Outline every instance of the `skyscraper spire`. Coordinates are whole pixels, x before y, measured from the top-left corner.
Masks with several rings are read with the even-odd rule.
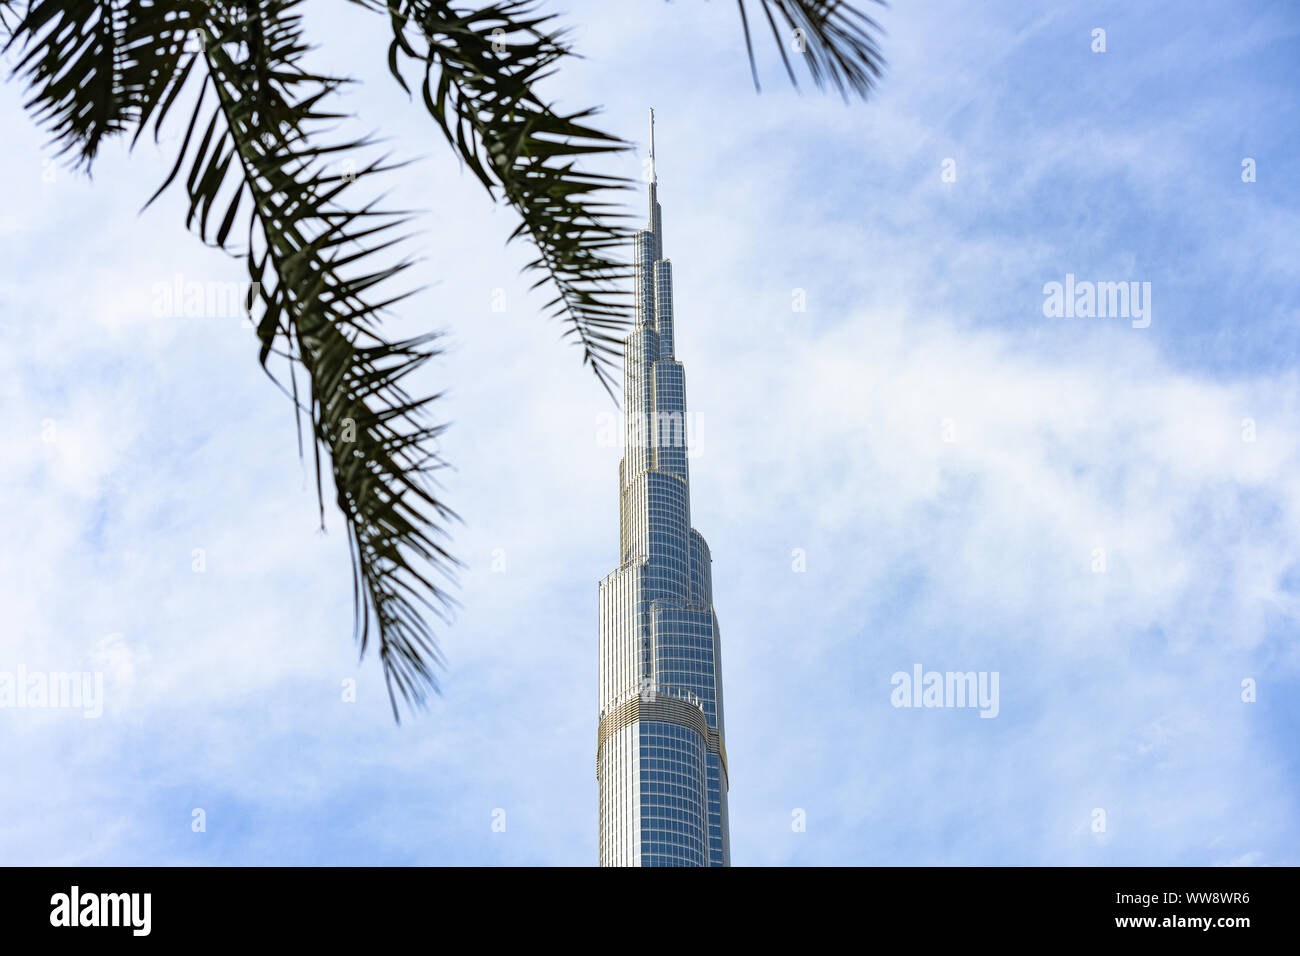
[[[650,235],[650,243],[653,247],[650,270],[653,274],[653,262],[661,258],[663,248],[661,214],[657,196],[657,174],[654,135],[654,111],[651,107],[649,111],[650,127],[649,156],[650,174],[648,193],[649,217],[647,231]],[[638,255],[638,269],[640,259]]]
[[[649,141],[649,148],[651,179],[651,183],[657,183],[657,171],[655,167],[654,128],[654,109],[650,107],[649,112],[650,140]]]
[[[719,633],[711,596],[711,556],[704,538],[691,527],[684,369],[674,356],[672,266],[663,256],[661,214],[657,196],[652,109],[649,188],[650,222],[635,237],[635,321],[625,343],[624,456],[620,464],[620,566],[600,582],[597,776],[599,784],[599,860],[601,865],[664,866],[726,866],[730,864],[727,799],[728,776],[724,736]]]

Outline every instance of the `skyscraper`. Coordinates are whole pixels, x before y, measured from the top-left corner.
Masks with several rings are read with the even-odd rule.
[[[599,786],[599,863],[604,866],[725,866],[730,865],[720,646],[717,621],[712,604],[710,551],[702,536],[691,527],[683,365],[674,356],[671,262],[663,257],[663,233],[654,162],[654,117],[650,113],[649,223],[635,235],[635,320],[625,344],[624,456],[620,464],[620,564],[599,585],[599,720],[596,769]]]

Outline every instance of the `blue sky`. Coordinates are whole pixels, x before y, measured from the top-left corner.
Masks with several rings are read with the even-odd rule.
[[[1300,864],[1300,397],[1296,238],[1300,231],[1300,152],[1294,111],[1300,24],[1292,3],[900,2],[880,13],[889,72],[868,105],[788,89],[770,46],[759,43],[764,93],[753,93],[733,4],[641,1],[563,7],[583,59],[567,65],[550,90],[564,107],[602,104],[605,126],[644,145],[646,107],[655,106],[666,254],[674,260],[678,344],[698,433],[692,466],[694,523],[710,542],[723,649],[735,864]],[[336,514],[319,534],[312,480],[297,456],[290,406],[258,369],[253,334],[227,318],[155,318],[155,283],[242,279],[241,266],[186,235],[176,195],[138,213],[167,170],[179,129],[159,147],[106,148],[91,182],[60,167],[22,110],[18,84],[1,85],[0,326],[0,481],[10,517],[0,558],[1,670],[102,670],[105,712],[0,710],[0,862],[91,864],[592,864],[595,860],[596,583],[616,561],[618,452],[597,440],[610,404],[518,272],[530,250],[503,244],[516,223],[451,158],[430,120],[387,77],[385,24],[334,2],[306,9],[321,64],[360,79],[343,103],[417,163],[389,179],[394,205],[421,208],[421,292],[391,322],[394,333],[445,329],[447,353],[426,371],[425,387],[444,390],[446,496],[463,518],[453,542],[466,564],[456,621],[438,632],[450,666],[429,713],[394,727],[376,659],[355,660],[345,535]],[[891,707],[892,673],[930,669],[1000,673],[1000,713]],[[1044,317],[1044,285],[1070,273],[1082,280],[1151,283],[1152,320]],[[1093,29],[1106,30],[1106,53],[1091,52]],[[609,165],[637,176],[639,155]]]

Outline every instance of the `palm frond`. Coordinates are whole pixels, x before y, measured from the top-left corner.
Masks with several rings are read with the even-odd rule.
[[[348,530],[354,578],[354,628],[362,656],[375,637],[396,719],[399,697],[417,707],[438,686],[434,669],[441,659],[426,612],[443,617],[452,603],[445,586],[459,564],[442,544],[454,513],[437,497],[432,475],[444,463],[425,449],[445,426],[429,423],[428,407],[438,396],[411,398],[402,381],[436,354],[433,334],[391,342],[377,331],[384,312],[410,292],[384,292],[410,262],[376,260],[400,241],[405,215],[351,200],[357,184],[394,167],[381,157],[350,175],[332,171],[332,157],[367,150],[369,140],[322,143],[321,130],[339,118],[323,106],[344,80],[308,71],[298,0],[64,3],[30,0],[7,41],[25,51],[18,65],[33,92],[29,107],[84,165],[92,162],[102,139],[134,129],[137,139],[152,118],[155,136],[180,100],[191,104],[175,164],[154,198],[179,180],[188,199],[187,225],[205,240],[246,259],[262,366],[270,373],[272,357],[286,358],[299,423],[310,426],[321,519],[324,523],[326,468]],[[99,38],[75,46],[68,36],[91,32]],[[240,222],[247,231],[247,243],[231,242]],[[305,390],[298,392],[298,371],[305,373]]]
[[[314,431],[314,453],[323,520],[322,454],[329,461],[337,504],[346,519],[353,559],[356,631],[363,655],[374,630],[395,716],[398,696],[418,706],[438,683],[432,666],[441,659],[424,611],[442,615],[451,602],[445,589],[425,568],[449,577],[458,563],[442,544],[451,511],[438,497],[430,477],[443,463],[425,448],[445,427],[427,423],[428,406],[438,395],[413,400],[401,382],[433,356],[433,334],[389,342],[376,331],[382,313],[409,293],[379,293],[379,288],[406,269],[409,260],[372,266],[372,256],[391,248],[406,217],[368,204],[353,207],[345,200],[357,183],[393,167],[381,157],[349,176],[333,172],[328,159],[337,152],[353,153],[369,145],[364,139],[321,145],[314,130],[338,118],[320,105],[343,81],[307,72],[299,63],[307,51],[297,16],[289,13],[300,0],[248,5],[245,13],[210,17],[204,57],[230,141],[223,156],[220,144],[207,148],[208,134],[194,151],[187,188],[203,234],[230,164],[238,161],[252,208],[247,266],[264,304],[257,330],[264,367],[277,343],[308,376],[306,413]],[[224,231],[241,197],[238,186],[222,220]]]
[[[4,25],[9,36],[3,48],[6,54],[21,40],[25,43],[12,72],[24,75],[32,94],[24,105],[61,145],[60,155],[71,152],[77,165],[90,166],[102,141],[124,130],[135,105],[131,91],[119,83],[124,59],[120,18],[124,4],[110,0],[72,0],[64,3],[29,3],[21,12],[15,2],[4,4]]]
[[[873,34],[884,32],[879,24],[859,8],[842,0],[756,0],[774,39],[790,81],[797,89],[798,79],[786,47],[803,59],[815,85],[820,89],[829,87],[839,92],[847,99],[850,92],[866,100],[882,74],[885,62]],[[750,0],[737,0],[754,87],[760,89],[747,8]],[[872,0],[883,6],[885,0]]]
[[[596,110],[558,112],[541,99],[535,87],[572,51],[559,31],[531,0],[503,0],[471,10],[444,0],[355,0],[390,17],[393,30],[388,62],[395,79],[410,91],[400,65],[405,58],[423,67],[421,90],[424,103],[453,148],[489,192],[512,205],[522,220],[510,238],[527,237],[539,252],[526,268],[540,275],[533,288],[549,285],[555,293],[545,307],[568,324],[565,335],[575,340],[602,385],[613,394],[610,372],[619,356],[630,302],[630,267],[622,255],[633,232],[624,223],[629,217],[612,198],[631,182],[625,178],[583,171],[576,164],[581,158],[627,150],[630,144],[588,125]]]

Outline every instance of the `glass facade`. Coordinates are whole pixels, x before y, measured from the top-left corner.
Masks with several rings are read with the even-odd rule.
[[[663,258],[661,210],[657,198],[657,177],[651,177],[648,226],[635,236],[635,321],[625,343],[625,453],[619,469],[620,496],[619,567],[599,583],[599,722],[596,769],[599,787],[599,863],[612,866],[729,866],[726,769],[719,633],[712,602],[710,552],[702,536],[691,527],[684,369],[674,356],[671,262]],[[653,113],[650,156],[653,170]]]

